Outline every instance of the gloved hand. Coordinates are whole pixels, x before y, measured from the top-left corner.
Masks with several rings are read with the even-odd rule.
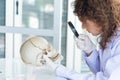
[[[47,57],[49,56],[43,55],[43,60],[44,58],[46,62],[46,66],[47,64],[54,72],[55,70],[60,64],[56,64],[51,60]]]
[[[75,41],[78,48],[84,51],[89,55],[96,47],[95,45],[90,39],[87,35],[83,34],[79,34],[78,38],[75,37]]]

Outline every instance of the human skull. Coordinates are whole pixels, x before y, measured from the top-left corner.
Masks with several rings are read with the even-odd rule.
[[[50,58],[54,63],[60,63],[63,58],[63,57],[56,49],[55,50],[49,42],[48,44],[48,41],[42,37],[32,37],[27,40],[21,45],[20,52],[21,57],[24,63],[33,65],[37,66],[41,66],[45,64],[47,62],[43,59],[43,55],[47,55],[49,59]]]

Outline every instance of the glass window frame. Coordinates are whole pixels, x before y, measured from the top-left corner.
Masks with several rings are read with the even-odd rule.
[[[82,60],[82,54],[81,50],[78,49],[76,45],[74,40],[74,36],[72,32],[69,27],[69,25],[67,25],[68,29],[67,27],[67,51],[66,56],[67,54],[66,58],[67,60],[66,61],[66,65],[67,67],[76,71],[80,73],[81,72]],[[73,8],[71,4],[72,2],[73,4],[74,0],[69,0],[68,3],[68,21],[71,21],[74,25],[78,32],[78,33],[82,33],[82,29],[81,31],[82,28],[80,27],[81,25],[81,23],[78,19],[76,15],[75,17],[75,14],[73,12]]]
[[[54,42],[53,46],[61,52],[61,34],[62,18],[62,1],[64,0],[54,0],[55,11],[54,14],[54,23],[53,30],[36,29],[27,28],[19,27],[15,27],[20,23],[18,23],[21,18],[21,14],[22,0],[6,0],[6,26],[2,26],[0,27],[0,31],[1,33],[5,33],[6,42],[5,40],[6,50],[5,49],[6,54],[6,69],[5,67],[6,71],[6,76],[12,76],[12,74],[11,74],[13,70],[12,71],[13,61],[12,63],[13,56],[17,58],[20,57],[14,53],[18,53],[14,47],[15,46],[17,46],[13,41],[18,42],[16,41],[15,41],[15,37],[17,37],[18,36],[14,34],[17,33],[30,35],[31,34],[45,36],[52,36],[53,38],[53,42]],[[75,46],[74,37],[73,39],[73,34],[67,24],[67,43],[66,50],[67,48],[66,53],[66,67],[68,67],[68,68],[76,70],[78,72],[82,71],[81,70],[81,51]],[[75,26],[79,29],[80,24],[81,25],[76,16],[75,17],[73,13],[73,9],[71,5],[71,3],[75,0],[68,0],[68,21],[72,21]],[[16,1],[19,1],[20,8],[19,15],[16,15]],[[12,47],[9,47],[10,45]],[[43,33],[38,33],[41,32]],[[7,46],[8,44],[9,46]]]
[[[54,21],[53,30],[38,29],[34,29],[19,27],[14,27],[18,25],[16,24],[20,24],[18,23],[21,18],[21,9],[20,9],[22,6],[22,0],[6,0],[6,11],[5,9],[6,13],[6,17],[5,22],[6,20],[6,25],[4,26],[0,26],[0,31],[1,33],[5,33],[5,48],[6,46],[5,50],[6,67],[5,69],[6,77],[11,77],[13,76],[12,71],[13,73],[13,57],[17,58],[19,56],[15,54],[19,51],[16,51],[15,46],[18,46],[13,43],[18,41],[15,41],[15,38],[18,37],[14,34],[18,33],[21,34],[25,34],[29,35],[31,34],[45,36],[49,36],[51,37],[52,35],[53,39],[53,46],[60,51],[61,49],[61,33],[62,17],[62,0],[54,0],[54,7],[55,5],[54,14]],[[19,14],[16,14],[16,1],[19,1]],[[40,32],[42,33],[39,33]]]

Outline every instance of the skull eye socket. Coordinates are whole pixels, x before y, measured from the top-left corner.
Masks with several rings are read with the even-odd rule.
[[[47,55],[48,53],[47,54],[46,49],[44,49],[43,52],[44,55]]]
[[[46,55],[49,53],[45,52],[43,53]]]

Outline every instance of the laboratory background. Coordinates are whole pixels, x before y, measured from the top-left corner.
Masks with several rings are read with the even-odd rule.
[[[0,0],[0,80],[10,80],[10,77],[12,79],[12,77],[22,75],[26,73],[27,72],[26,70],[28,69],[22,61],[20,55],[20,47],[22,43],[30,37],[36,35],[34,36],[39,36],[43,37],[55,48],[60,51],[64,58],[60,63],[68,68],[73,69],[80,73],[90,73],[90,72],[81,55],[81,51],[76,47],[74,40],[73,34],[69,27],[68,26],[67,22],[70,21],[74,24],[76,28],[79,33],[82,33],[81,27],[81,23],[79,22],[77,17],[73,14],[73,9],[72,2],[75,0]]]

